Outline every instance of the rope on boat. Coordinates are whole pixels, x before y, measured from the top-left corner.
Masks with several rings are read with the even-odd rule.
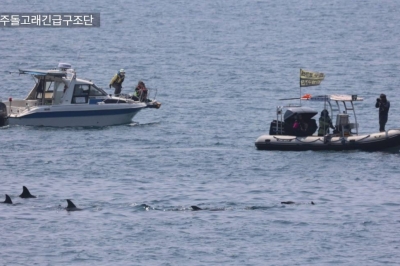
[[[293,140],[297,138],[298,137],[294,137],[291,139],[282,139],[276,137],[276,136],[272,136],[276,139],[279,140]]]
[[[293,137],[292,139],[282,139],[275,136],[273,136],[275,139],[279,141],[279,140],[283,141],[288,140],[297,140],[298,142],[305,143],[313,143],[318,141],[325,142],[323,138],[318,138],[312,141],[303,141],[297,137]],[[356,140],[351,140],[349,141],[342,137],[337,140],[333,141],[331,139],[327,142],[326,143],[327,144],[331,143],[342,142],[342,144],[344,144],[351,141],[358,142],[366,139],[370,137],[370,135],[368,135],[360,139]],[[388,135],[387,131],[386,134],[387,135]]]
[[[343,138],[339,138],[338,140],[334,141],[329,141],[329,143],[339,142],[339,141],[343,143],[343,144],[347,141]],[[370,135],[368,135],[363,138],[356,140],[352,140],[346,142],[350,142],[352,141],[357,142],[361,141],[370,137]]]
[[[361,139],[360,139],[356,141],[360,141],[370,137],[370,135],[367,135],[367,136]]]
[[[307,143],[312,143],[317,141],[321,139],[319,138],[313,141],[303,141],[301,140],[296,137],[296,140],[300,141],[298,142]]]
[[[293,140],[297,138],[295,137],[291,139],[284,139],[273,136],[275,139],[280,140]]]
[[[333,141],[330,140],[329,143],[342,141],[342,138],[337,139],[339,140]]]

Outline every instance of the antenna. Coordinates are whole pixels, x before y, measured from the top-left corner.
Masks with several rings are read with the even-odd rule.
[[[78,69],[79,62],[80,60],[80,56],[82,48],[83,45],[85,41],[82,41],[79,47],[76,59],[75,58],[76,63],[75,66],[76,64],[76,69]]]

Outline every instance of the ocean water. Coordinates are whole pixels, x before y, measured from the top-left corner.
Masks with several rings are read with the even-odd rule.
[[[400,260],[400,207],[399,154],[394,152],[304,152],[256,151],[254,144],[257,137],[267,133],[280,99],[299,96],[299,68],[326,73],[322,86],[301,89],[303,94],[357,94],[365,100],[356,104],[360,133],[374,133],[379,129],[375,98],[384,92],[392,103],[387,128],[398,128],[399,122],[400,20],[400,2],[387,0],[281,1],[185,1],[75,1],[21,1],[1,0],[0,12],[101,12],[101,28],[0,28],[0,98],[5,102],[9,97],[24,98],[34,83],[30,77],[7,73],[22,68],[54,68],[60,62],[72,63],[79,77],[89,78],[111,93],[106,85],[119,68],[127,70],[122,92],[132,92],[139,79],[158,91],[157,98],[162,104],[161,109],[142,110],[129,125],[100,128],[53,128],[16,126],[0,129],[0,196],[11,195],[14,205],[0,204],[1,265],[356,265],[396,265]],[[70,199],[83,211],[65,212],[66,199]],[[27,186],[36,199],[21,199],[22,186]],[[295,205],[282,205],[280,201],[296,201]],[[192,211],[191,205],[202,207],[204,211]]]

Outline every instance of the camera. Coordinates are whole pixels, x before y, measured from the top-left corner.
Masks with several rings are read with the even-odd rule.
[[[378,103],[379,102],[382,100],[379,98],[376,99]]]

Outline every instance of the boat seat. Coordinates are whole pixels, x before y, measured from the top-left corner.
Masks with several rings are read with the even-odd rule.
[[[336,126],[341,126],[348,125],[349,123],[349,115],[347,114],[338,114],[336,118]]]
[[[52,99],[45,99],[44,101],[44,105],[52,105]]]
[[[358,127],[358,123],[349,123],[348,126],[350,129],[354,129]]]

